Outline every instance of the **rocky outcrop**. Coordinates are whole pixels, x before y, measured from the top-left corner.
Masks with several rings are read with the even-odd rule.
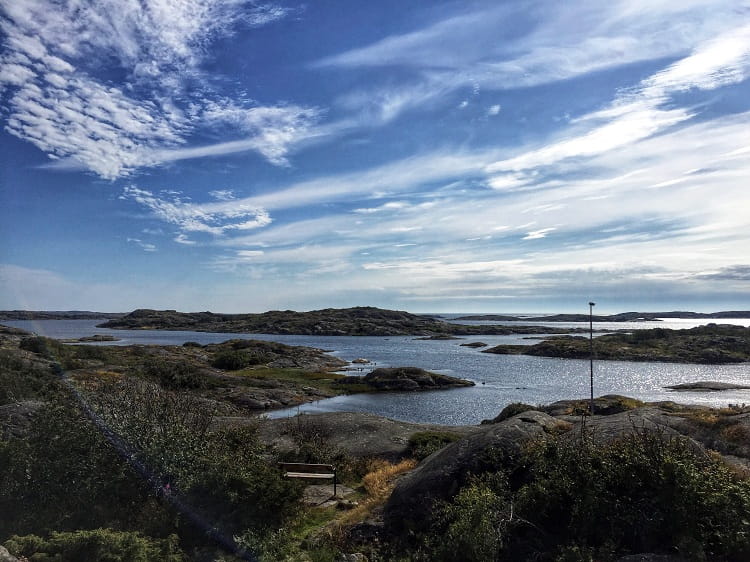
[[[600,415],[589,418],[570,416],[553,417],[546,413],[534,410],[527,411],[495,424],[481,426],[480,430],[448,446],[427,458],[410,474],[404,477],[397,485],[386,506],[384,515],[386,524],[397,534],[401,534],[403,527],[419,528],[421,523],[428,520],[434,501],[450,499],[468,480],[471,475],[476,475],[501,466],[511,471],[516,470],[524,444],[531,440],[558,435],[563,439],[580,440],[583,435],[601,441],[609,441],[624,435],[646,431],[654,431],[666,436],[686,436],[673,426],[671,414],[654,404],[644,407],[609,415]],[[701,450],[701,446],[697,441],[688,439],[696,450]],[[585,418],[586,432],[582,433],[582,422]]]
[[[363,376],[349,376],[337,380],[335,384],[344,384],[350,387],[362,386],[363,390],[368,389],[382,391],[400,391],[433,390],[459,387],[474,386],[473,382],[431,372],[415,367],[399,367],[397,368],[378,368]]]
[[[468,479],[470,475],[484,472],[499,462],[510,465],[520,456],[522,445],[527,441],[557,431],[559,421],[543,412],[534,411],[521,414],[496,425],[487,426],[427,457],[416,470],[399,481],[386,505],[384,516],[386,525],[398,530],[405,526],[416,526],[428,520],[434,501],[452,497]]]
[[[361,458],[378,457],[395,460],[403,456],[408,449],[410,437],[418,432],[430,431],[455,433],[461,435],[469,435],[479,430],[478,426],[449,426],[433,424],[421,424],[398,421],[367,413],[339,412],[340,413],[306,414],[288,418],[264,420],[259,427],[259,435],[264,442],[283,452],[296,451],[295,436],[313,434],[321,437],[330,445],[353,456]],[[216,423],[229,425],[243,423],[242,418],[223,418]]]

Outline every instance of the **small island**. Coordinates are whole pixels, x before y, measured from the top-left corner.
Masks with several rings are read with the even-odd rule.
[[[445,389],[461,387],[474,386],[475,382],[430,372],[416,367],[402,367],[398,368],[378,368],[363,376],[349,376],[335,380],[337,386],[345,385],[349,390],[358,390],[362,392],[371,391],[412,391]]]

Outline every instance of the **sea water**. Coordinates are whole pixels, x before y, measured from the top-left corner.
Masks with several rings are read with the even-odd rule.
[[[121,340],[106,345],[152,344],[180,345],[189,340],[203,344],[216,343],[235,338],[271,340],[291,345],[305,345],[323,349],[348,362],[361,357],[372,361],[368,366],[354,365],[354,374],[364,374],[368,369],[384,366],[413,366],[473,381],[477,386],[439,391],[362,394],[335,397],[294,408],[267,413],[273,417],[293,415],[298,412],[363,411],[407,421],[456,425],[471,424],[493,417],[506,405],[512,402],[543,404],[562,399],[587,397],[589,393],[589,361],[514,355],[481,354],[481,349],[464,347],[459,344],[481,341],[491,346],[501,344],[532,344],[539,340],[522,335],[502,336],[471,336],[458,340],[418,340],[413,336],[306,336],[143,330],[114,330],[95,327],[99,320],[46,320],[42,321],[6,321],[2,323],[54,338],[75,338],[97,334],[111,335]],[[750,364],[714,365],[611,361],[594,361],[594,395],[621,394],[643,400],[673,400],[677,402],[722,406],[732,403],[750,403],[750,391],[696,392],[673,392],[663,387],[686,382],[709,380],[750,385]],[[750,319],[628,323],[630,328],[672,327],[674,323],[686,328],[710,322],[750,325]],[[595,328],[610,329],[595,323]],[[579,327],[587,323],[569,323]],[[556,323],[549,326],[563,327]]]

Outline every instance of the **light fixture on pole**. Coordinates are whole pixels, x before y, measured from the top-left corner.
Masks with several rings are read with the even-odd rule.
[[[594,416],[594,402],[593,379],[593,359],[594,355],[593,336],[593,307],[597,304],[593,302],[589,302],[590,312],[590,415]]]

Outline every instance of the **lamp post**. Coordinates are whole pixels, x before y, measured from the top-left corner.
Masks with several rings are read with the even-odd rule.
[[[590,312],[590,413],[593,417],[594,413],[594,402],[593,379],[593,359],[594,355],[593,338],[593,308],[596,304],[593,302],[589,302]]]

